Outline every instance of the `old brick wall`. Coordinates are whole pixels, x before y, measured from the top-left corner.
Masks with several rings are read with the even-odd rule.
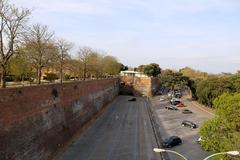
[[[122,86],[121,85],[120,90],[126,88],[132,89],[134,95],[141,96],[139,95],[152,96],[153,94],[153,90],[157,89],[159,84],[157,78],[145,77],[138,77],[124,76],[120,78],[122,83],[123,81],[125,84],[125,86]]]
[[[96,80],[61,84],[36,86],[20,88],[2,89],[0,91],[0,159],[3,160],[43,160],[47,159],[73,137],[78,130],[80,129],[96,115],[101,111],[106,104],[110,102],[118,95],[119,87],[119,79],[105,79],[103,80]]]

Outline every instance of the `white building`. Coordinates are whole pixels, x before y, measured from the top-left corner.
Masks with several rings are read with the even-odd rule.
[[[147,75],[142,72],[132,71],[126,70],[128,71],[122,71],[120,72],[120,76],[125,76],[138,77],[149,77]]]

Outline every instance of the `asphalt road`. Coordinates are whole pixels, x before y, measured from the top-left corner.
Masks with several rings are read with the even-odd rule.
[[[118,96],[112,104],[109,105],[107,110],[98,118],[94,125],[89,128],[80,136],[78,140],[69,147],[60,159],[63,160],[159,160],[160,158],[159,154],[153,152],[153,148],[157,146],[155,137],[153,131],[148,113],[147,106],[147,102],[143,98],[137,97],[137,101],[133,102],[128,102],[129,96]]]
[[[159,119],[159,128],[158,128],[161,134],[161,139],[165,139],[169,137],[174,135],[178,136],[182,139],[183,143],[180,145],[169,149],[175,151],[183,155],[190,160],[199,160],[203,159],[209,155],[211,154],[205,151],[204,151],[198,143],[197,140],[199,137],[199,128],[202,124],[205,121],[213,117],[214,113],[210,111],[205,109],[199,105],[195,102],[193,102],[185,97],[186,98],[182,98],[183,103],[188,107],[180,108],[179,109],[181,110],[175,111],[165,109],[165,106],[170,105],[169,101],[165,100],[166,101],[160,101],[160,96],[151,99],[153,107],[155,110]],[[197,129],[193,129],[186,127],[182,127],[181,124],[183,120],[189,120],[197,124],[198,128]],[[184,114],[180,111],[187,108],[193,112],[193,114]],[[168,154],[170,159],[173,160],[177,160],[180,158],[172,154]]]

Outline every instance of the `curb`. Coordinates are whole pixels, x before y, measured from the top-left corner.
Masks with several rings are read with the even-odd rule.
[[[159,148],[162,148],[162,141],[163,141],[161,137],[161,135],[158,128],[159,128],[158,122],[157,115],[154,109],[153,108],[152,104],[149,98],[149,97],[146,98],[147,102],[147,108],[150,120],[154,134],[157,144],[158,149]],[[170,159],[167,153],[163,153],[161,152],[159,153],[162,160],[170,160]]]

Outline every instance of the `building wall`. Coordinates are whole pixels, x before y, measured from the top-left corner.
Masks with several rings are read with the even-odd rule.
[[[106,79],[102,80],[95,80],[69,83],[48,85],[34,86],[21,88],[1,89],[0,92],[0,160],[21,160],[25,159],[42,160],[48,159],[68,142],[72,139],[73,136],[80,130],[84,130],[86,124],[99,114],[109,102],[110,102],[118,95],[119,89],[119,79]]]

